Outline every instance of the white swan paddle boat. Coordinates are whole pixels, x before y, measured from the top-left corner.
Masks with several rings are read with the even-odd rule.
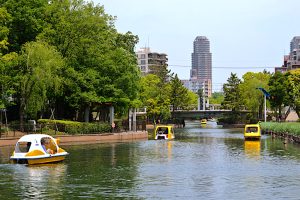
[[[58,162],[64,160],[68,153],[63,149],[58,146],[59,140],[60,139],[55,139],[51,136],[44,134],[29,134],[21,137],[18,141],[15,146],[15,150],[10,158],[14,163],[27,164],[31,165],[34,164],[41,164],[54,162]]]

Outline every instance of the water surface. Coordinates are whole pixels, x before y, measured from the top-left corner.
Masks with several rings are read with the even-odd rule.
[[[70,154],[64,162],[54,164],[31,166],[9,164],[8,159],[12,149],[5,147],[0,148],[0,199],[79,199],[83,198],[100,199],[112,199],[116,198],[125,199],[212,199],[299,199],[300,181],[300,145],[285,144],[280,140],[276,140],[264,135],[260,141],[244,141],[242,129],[221,129],[211,123],[204,127],[197,122],[189,122],[184,129],[176,129],[176,138],[172,141],[158,141],[154,140],[104,144],[77,145],[64,147]]]

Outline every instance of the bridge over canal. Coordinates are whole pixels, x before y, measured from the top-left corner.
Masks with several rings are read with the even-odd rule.
[[[242,117],[246,117],[247,114],[251,112],[246,110],[242,111],[223,110],[222,110],[177,110],[171,113],[174,118],[181,119],[193,119],[212,118],[219,118],[223,116],[226,116],[234,114],[238,114],[242,116]]]

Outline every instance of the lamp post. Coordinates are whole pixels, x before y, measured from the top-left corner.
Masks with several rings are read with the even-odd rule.
[[[258,87],[260,88],[255,88],[261,90],[263,92],[264,96],[264,122],[266,122],[267,115],[266,110],[266,98],[271,96],[270,95],[264,88]]]

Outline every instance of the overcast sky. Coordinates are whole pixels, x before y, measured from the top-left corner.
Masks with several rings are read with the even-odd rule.
[[[222,84],[226,82],[232,72],[236,73],[240,79],[243,74],[249,71],[258,72],[264,70],[264,66],[269,71],[274,72],[274,68],[269,67],[281,66],[283,61],[283,55],[289,53],[289,45],[292,38],[300,35],[300,0],[153,0],[149,1],[143,0],[92,0],[97,4],[104,5],[106,13],[118,17],[115,24],[118,31],[124,33],[129,31],[138,36],[140,41],[137,46],[137,50],[141,47],[149,46],[152,51],[167,54],[169,59],[168,63],[172,72],[177,73],[180,79],[189,79],[191,66],[191,54],[193,50],[193,42],[196,36],[206,36],[210,42],[212,57],[212,61],[213,91],[220,91]]]

